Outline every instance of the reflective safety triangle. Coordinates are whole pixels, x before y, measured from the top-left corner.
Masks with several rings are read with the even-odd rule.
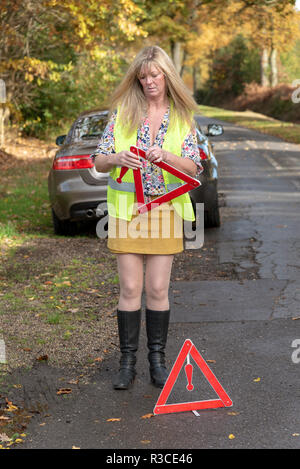
[[[232,402],[228,395],[215,376],[199,352],[190,339],[186,339],[182,347],[158,399],[153,411],[155,415],[170,413],[203,409],[226,407],[232,406]],[[207,400],[170,404],[166,404],[168,398],[171,392],[186,359],[187,359],[188,363],[185,367],[188,382],[187,389],[190,391],[194,390],[194,386],[192,384],[192,366],[189,359],[190,355],[192,357],[220,399]]]
[[[139,213],[144,213],[152,209],[157,207],[163,203],[167,202],[201,185],[200,181],[190,176],[167,163],[163,162],[152,162],[159,167],[181,179],[186,183],[181,185],[173,190],[161,196],[156,198],[152,201],[145,203],[143,187],[141,173],[140,169],[134,169],[133,172],[135,184],[138,208]],[[130,151],[142,158],[147,159],[145,151],[135,146],[131,146]],[[123,177],[129,169],[128,167],[121,167],[120,175],[117,179],[117,183],[121,183]]]

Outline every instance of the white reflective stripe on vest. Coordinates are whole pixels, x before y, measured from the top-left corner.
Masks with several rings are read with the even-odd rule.
[[[108,184],[112,189],[121,191],[126,192],[134,192],[136,191],[135,186],[135,184],[130,182],[123,182],[119,183],[115,181],[110,175],[108,179]],[[179,183],[170,183],[172,184],[167,184],[167,191],[169,192],[181,186],[183,184]],[[162,194],[157,194],[160,195]]]

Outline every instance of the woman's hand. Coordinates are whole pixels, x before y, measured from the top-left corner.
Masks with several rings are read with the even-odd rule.
[[[158,146],[155,145],[151,147],[150,146],[146,153],[147,160],[152,163],[160,162],[165,161],[166,163],[167,157],[167,152]]]
[[[133,153],[129,151],[125,150],[116,154],[115,157],[116,165],[120,166],[124,166],[133,169],[140,169],[142,166],[142,164],[137,156]]]

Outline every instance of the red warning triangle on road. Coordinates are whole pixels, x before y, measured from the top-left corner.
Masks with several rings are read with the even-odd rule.
[[[153,411],[154,415],[160,415],[160,414],[213,408],[228,407],[232,406],[232,402],[228,395],[215,376],[199,352],[190,339],[186,339],[182,347],[164,386]],[[188,382],[187,389],[190,391],[194,390],[194,386],[192,384],[192,375],[193,367],[190,363],[190,356],[192,357],[208,381],[215,391],[219,398],[220,399],[216,399],[170,404],[166,404],[168,398],[186,359],[188,363],[185,366],[185,370]]]

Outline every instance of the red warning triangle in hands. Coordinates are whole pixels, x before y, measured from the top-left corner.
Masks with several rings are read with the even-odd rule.
[[[215,376],[199,352],[190,339],[187,339],[184,343],[158,399],[153,412],[156,415],[167,413],[179,412],[213,408],[226,407],[232,406],[232,402],[228,395]],[[188,362],[185,368],[188,384],[186,387],[188,391],[193,391],[195,389],[192,383],[192,377],[193,367],[190,363],[189,357],[192,357],[210,384],[218,395],[219,399],[197,401],[172,404],[165,404],[171,392],[181,370],[186,359]]]
[[[138,208],[138,213],[144,213],[150,210],[183,194],[201,185],[200,181],[190,176],[171,165],[162,161],[160,162],[152,162],[157,166],[174,175],[178,178],[183,180],[185,183],[150,202],[145,203],[141,172],[140,169],[134,169],[133,171],[136,193]],[[145,151],[135,146],[131,146],[130,151],[143,159],[147,159]],[[119,177],[117,178],[117,182],[121,183],[124,175],[125,175],[129,168],[122,166]]]

